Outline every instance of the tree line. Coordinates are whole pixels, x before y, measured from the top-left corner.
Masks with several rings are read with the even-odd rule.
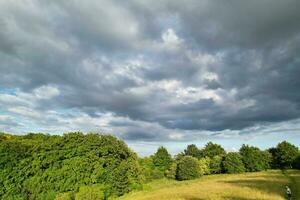
[[[298,147],[286,141],[283,141],[276,146],[263,151],[257,147],[246,145],[242,145],[238,152],[226,152],[224,148],[221,145],[210,142],[207,143],[204,148],[200,149],[194,144],[188,145],[184,151],[176,155],[173,159],[165,147],[159,147],[155,154],[145,158],[140,158],[140,164],[142,167],[143,173],[148,181],[165,177],[177,180],[188,180],[198,178],[203,175],[227,173],[231,174],[235,173],[252,172],[257,172],[269,169],[300,169],[300,153]]]
[[[222,146],[209,142],[202,149],[193,144],[188,145],[184,151],[172,157],[165,147],[159,147],[154,155],[142,158],[138,157],[136,153],[129,149],[125,142],[111,135],[95,134],[84,134],[77,131],[60,136],[43,134],[29,134],[22,136],[0,133],[0,200],[77,200],[112,199],[134,190],[142,189],[144,183],[157,179],[163,178],[174,179],[180,181],[193,179],[210,174],[254,172],[270,169],[286,169],[291,168],[300,169],[300,155],[299,148],[285,141],[279,143],[276,147],[264,150],[248,145],[243,145],[238,152],[226,152]]]

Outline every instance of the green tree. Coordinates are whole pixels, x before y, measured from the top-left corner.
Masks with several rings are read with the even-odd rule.
[[[198,162],[199,166],[199,174],[202,175],[206,175],[210,174],[210,167],[209,169],[210,161],[211,159],[208,157],[203,157],[205,158],[201,158]]]
[[[184,180],[189,180],[197,178],[200,176],[199,168],[199,164],[197,159],[191,156],[184,156],[179,160],[177,164],[176,175],[176,179],[181,181]]]
[[[246,169],[246,171],[250,172],[261,171],[269,168],[270,158],[270,154],[267,152],[261,151],[259,148],[243,144],[239,151]]]
[[[195,158],[200,159],[202,157],[202,153],[200,149],[198,149],[198,147],[194,144],[190,144],[192,145],[188,145],[186,149],[184,151],[184,155],[195,157]]]
[[[216,156],[215,156],[210,160],[210,164],[209,166],[211,175],[212,174],[217,174],[222,173],[222,163],[223,157],[218,155]]]
[[[299,154],[299,150],[297,147],[286,141],[282,141],[284,142],[279,143],[276,148],[275,157],[277,163],[280,168],[292,168],[293,163],[294,163],[297,158]]]
[[[298,155],[293,164],[293,168],[296,169],[300,169],[300,153],[299,151]]]
[[[202,150],[204,158],[205,157],[213,158],[213,157],[218,155],[219,156],[225,155],[226,153],[224,149],[223,149],[221,145],[210,142],[208,142],[205,146],[203,150]]]
[[[70,193],[74,193],[84,186],[91,187],[98,184],[104,185],[110,195],[118,196],[123,194],[140,186],[142,179],[141,171],[137,159],[137,155],[129,149],[124,142],[114,137],[109,135],[74,133],[69,133],[62,136],[54,136],[39,134],[31,134],[23,136],[14,136],[6,135],[4,140],[0,142],[0,200],[19,199],[25,199],[34,200],[38,199],[53,200],[59,194]]]
[[[243,162],[242,159],[241,155],[237,152],[231,152],[226,155],[224,160],[223,163],[224,169],[226,173],[234,174],[235,173],[240,173],[245,172],[245,167]]]
[[[172,159],[171,155],[170,155],[165,147],[161,146],[162,147],[159,147],[157,151],[153,156],[153,164],[162,171],[169,169],[172,163]]]

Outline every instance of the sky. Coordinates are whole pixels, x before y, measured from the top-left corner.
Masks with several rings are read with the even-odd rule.
[[[73,0],[57,1],[35,0],[0,0],[0,131],[18,134],[24,134],[30,132],[40,132],[52,134],[61,134],[72,131],[110,133],[126,141],[130,147],[141,155],[150,155],[161,145],[166,146],[172,154],[180,152],[189,144],[195,144],[202,148],[209,140],[221,144],[229,151],[238,150],[243,143],[257,146],[264,149],[275,145],[282,140],[286,140],[300,147],[300,0],[253,0],[249,1],[231,0],[162,0],[158,1],[142,0]]]

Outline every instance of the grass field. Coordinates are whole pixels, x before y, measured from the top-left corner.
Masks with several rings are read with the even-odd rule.
[[[300,199],[300,171],[293,170],[283,173],[278,170],[263,172],[228,175],[229,174],[219,175],[215,175],[205,176],[199,179],[191,181],[185,181],[181,182],[169,180],[158,180],[145,185],[143,191],[133,192],[118,199],[120,200],[204,200],[208,199],[213,200],[225,199],[236,200],[280,200],[285,199],[285,185],[289,185],[292,189],[294,196],[293,200]]]

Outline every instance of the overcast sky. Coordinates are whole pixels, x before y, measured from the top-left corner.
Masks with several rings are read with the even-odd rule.
[[[36,0],[0,0],[0,131],[22,134],[29,132],[40,132],[58,134],[70,131],[99,132],[111,133],[125,140],[136,151],[141,155],[152,154],[159,145],[165,145],[173,153],[183,150],[187,144],[194,143],[201,147],[209,140],[222,144],[228,151],[238,149],[243,142],[265,148],[272,146],[283,140],[288,140],[300,147],[300,0],[253,0],[249,1],[233,0],[161,0],[157,1],[143,0],[70,0],[58,1]]]

